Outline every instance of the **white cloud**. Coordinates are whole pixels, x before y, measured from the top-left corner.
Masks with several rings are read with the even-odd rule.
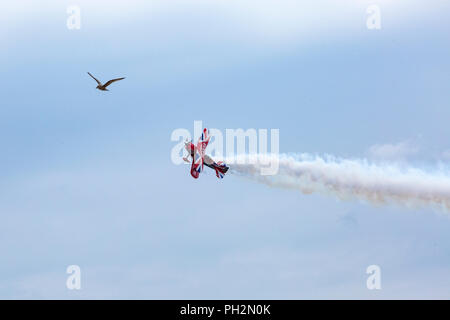
[[[368,154],[373,158],[381,160],[402,160],[410,156],[416,155],[419,151],[419,147],[412,143],[408,141],[405,141],[394,144],[378,144],[371,146],[368,150]]]

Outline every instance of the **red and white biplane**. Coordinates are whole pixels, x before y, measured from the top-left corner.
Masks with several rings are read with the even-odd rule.
[[[185,147],[192,159],[191,170],[191,174],[193,178],[197,179],[205,166],[209,167],[215,170],[216,176],[221,180],[229,169],[227,165],[220,161],[216,163],[211,157],[205,154],[205,150],[210,140],[209,132],[205,127],[198,142],[196,146],[191,142],[186,142]],[[184,156],[183,160],[190,163],[189,159]]]

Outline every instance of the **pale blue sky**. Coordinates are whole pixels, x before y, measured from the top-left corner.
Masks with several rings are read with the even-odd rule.
[[[389,145],[400,152],[397,160],[391,153],[389,161],[405,161],[415,165],[433,167],[449,161],[450,73],[450,4],[446,1],[314,1],[202,1],[42,1],[40,5],[28,0],[0,4],[1,83],[0,134],[0,298],[287,298],[450,298],[450,221],[447,215],[426,209],[407,209],[395,206],[375,207],[364,203],[344,202],[328,197],[274,189],[230,175],[219,182],[211,172],[193,181],[186,166],[174,166],[170,160],[172,130],[179,128],[193,129],[194,119],[217,129],[279,128],[281,152],[306,152],[355,158],[372,157],[373,145]],[[366,268],[373,263],[382,267],[382,291],[366,290]],[[67,265],[78,264],[82,272],[82,290],[70,291],[65,288]],[[373,3],[380,5],[382,30],[366,29],[366,8]],[[75,4],[81,6],[81,30],[66,29],[66,7]],[[104,81],[120,75],[128,78],[111,86],[111,92],[95,91],[95,83],[85,72],[89,71]]]

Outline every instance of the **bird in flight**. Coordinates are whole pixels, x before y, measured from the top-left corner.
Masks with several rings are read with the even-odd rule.
[[[125,79],[125,77],[113,79],[108,81],[104,84],[103,84],[91,74],[92,73],[87,72],[98,84],[98,86],[96,88],[103,91],[110,91],[107,88],[108,86],[114,82]]]

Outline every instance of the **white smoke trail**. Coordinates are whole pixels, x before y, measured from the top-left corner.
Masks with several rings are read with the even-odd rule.
[[[425,206],[436,208],[445,211],[450,211],[450,171],[443,169],[430,172],[420,169],[391,164],[378,164],[370,163],[366,160],[352,160],[340,159],[330,156],[322,157],[303,154],[299,155],[290,155],[270,156],[266,155],[240,156],[226,160],[230,163],[231,171],[270,186],[298,190],[305,194],[315,193],[332,194],[341,199],[349,199],[360,200],[376,204],[394,203],[410,207]],[[279,166],[278,174],[273,175],[261,175],[261,169],[268,167],[268,163],[278,160]]]

